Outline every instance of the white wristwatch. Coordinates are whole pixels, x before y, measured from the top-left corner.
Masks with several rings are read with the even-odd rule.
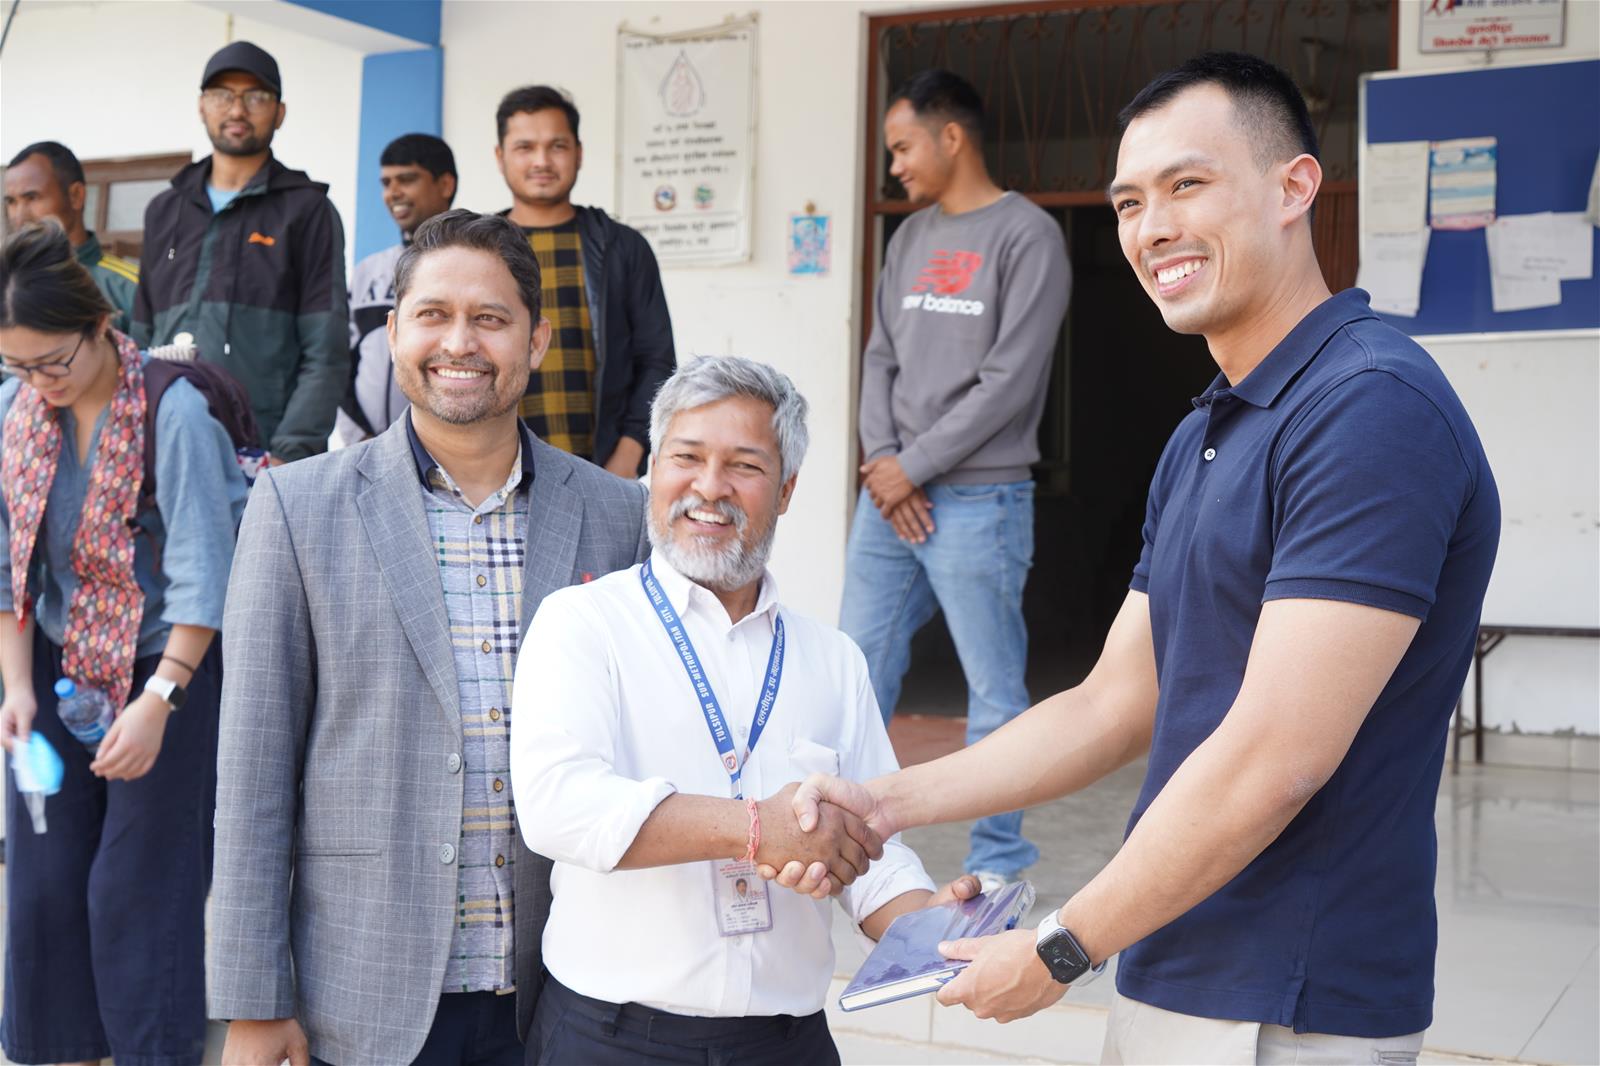
[[[1097,965],[1090,965],[1087,954],[1070,931],[1059,923],[1057,909],[1052,909],[1043,917],[1036,931],[1036,951],[1056,981],[1076,987],[1087,985],[1099,977],[1106,970],[1107,960]]]
[[[144,686],[144,691],[155,694],[165,702],[171,711],[175,711],[182,707],[186,699],[186,689],[175,681],[152,674],[147,680]]]

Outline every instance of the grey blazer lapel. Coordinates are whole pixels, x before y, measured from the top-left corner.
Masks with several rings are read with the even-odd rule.
[[[582,526],[583,498],[568,485],[575,459],[536,438],[533,442],[534,476],[530,494],[530,505],[521,606],[521,630],[524,634],[544,596],[571,584]]]
[[[433,551],[416,470],[403,418],[371,444],[357,467],[368,481],[357,496],[357,507],[386,588],[401,625],[439,701],[459,729],[460,712],[456,673],[441,579]]]

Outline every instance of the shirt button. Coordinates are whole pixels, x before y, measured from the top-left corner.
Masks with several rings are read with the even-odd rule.
[[[504,790],[504,784],[502,779],[496,778],[493,782],[492,787],[494,792],[498,793]]]
[[[456,854],[455,849],[452,845],[446,844],[439,849],[439,858],[441,863],[447,865],[453,863]]]
[[[503,854],[495,856],[495,867],[503,867],[505,864],[505,858]]]
[[[463,764],[462,757],[457,753],[450,753],[446,759],[446,764],[447,772],[454,774],[460,772]]]
[[[491,644],[486,640],[482,642],[481,647],[482,652],[486,654],[490,653],[491,649]]]
[[[487,582],[486,576],[481,574],[476,576],[476,583],[479,588],[484,587]]]
[[[1208,447],[1203,454],[1203,459],[1208,462],[1209,462],[1215,459],[1217,453],[1215,448]]]
[[[482,524],[484,519],[482,515],[474,515],[474,524]]]
[[[502,715],[498,708],[491,707],[488,712],[488,716],[491,721],[498,721]]]

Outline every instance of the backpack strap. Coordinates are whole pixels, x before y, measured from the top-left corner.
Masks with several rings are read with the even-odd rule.
[[[155,507],[156,455],[156,425],[158,408],[165,391],[183,374],[172,362],[158,358],[146,360],[143,368],[146,403],[144,422],[143,471],[138,507],[141,512]]]

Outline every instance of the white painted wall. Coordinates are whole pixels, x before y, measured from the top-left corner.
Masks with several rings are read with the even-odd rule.
[[[579,105],[586,162],[573,196],[577,203],[614,207],[616,132],[616,35],[620,23],[653,33],[707,27],[754,10],[758,14],[758,125],[752,261],[733,267],[667,269],[663,273],[680,360],[703,354],[739,354],[767,361],[791,376],[811,404],[811,445],[792,508],[781,522],[772,566],[788,603],[828,622],[837,618],[856,451],[853,422],[861,216],[859,186],[866,12],[899,5],[851,3],[445,3],[442,33],[445,58],[444,135],[455,151],[462,184],[457,204],[480,210],[501,210],[511,201],[493,162],[496,105],[507,89],[540,81],[568,89]],[[810,201],[834,219],[833,273],[825,278],[790,278],[783,250],[788,216]],[[505,48],[507,40],[527,42],[529,47]]]
[[[1496,476],[1503,514],[1499,555],[1483,613],[1485,623],[1600,627],[1600,424],[1595,413],[1600,391],[1600,337],[1500,337],[1482,334],[1420,339],[1445,371],[1474,420]],[[1485,724],[1491,727],[1528,733],[1572,732],[1600,735],[1600,640],[1566,638],[1514,638],[1492,652],[1485,665]],[[1465,697],[1471,717],[1471,686]]]
[[[280,161],[330,185],[329,195],[345,223],[347,251],[353,244],[362,51],[257,19],[235,15],[229,38],[229,13],[198,2],[119,0],[69,2],[23,3],[18,9],[0,66],[0,163],[35,140],[60,140],[83,159],[188,151],[197,159],[212,151],[198,113],[199,80],[208,57],[230,40],[251,40],[276,57],[283,80],[287,117],[272,146]],[[261,5],[264,15],[281,5]]]
[[[1573,335],[1483,335],[1419,338],[1447,373],[1477,425],[1497,478],[1503,509],[1503,529],[1497,565],[1483,612],[1486,623],[1600,627],[1600,352],[1600,331]],[[1527,733],[1600,734],[1600,641],[1565,638],[1513,638],[1492,653],[1485,668],[1486,725]],[[1423,54],[1418,47],[1422,0],[1400,0],[1399,69],[1410,72],[1486,64],[1503,65],[1600,56],[1600,1],[1567,0],[1565,43],[1562,47],[1485,53]],[[1472,715],[1470,682],[1464,699]]]

